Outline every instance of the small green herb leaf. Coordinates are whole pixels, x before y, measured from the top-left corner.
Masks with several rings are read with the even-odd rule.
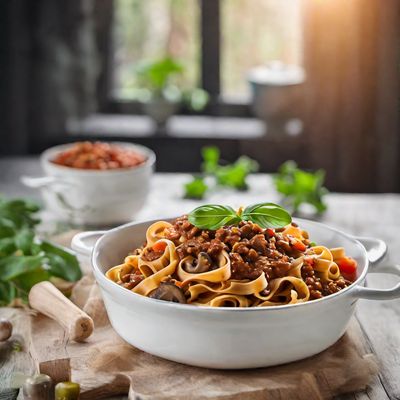
[[[241,218],[235,211],[232,207],[219,205],[214,205],[205,205],[198,207],[188,214],[188,218],[189,222],[195,226],[201,229],[206,229],[215,230],[222,226],[227,225],[234,225],[240,222]]]
[[[215,175],[217,179],[217,183],[222,186],[231,187],[238,190],[246,190],[248,187],[246,180],[247,176],[252,172],[256,172],[258,169],[258,163],[246,156],[241,156],[235,163],[223,166],[218,166],[215,172]]]
[[[46,262],[45,258],[43,254],[32,256],[25,256],[11,255],[7,257],[2,258],[0,262],[0,272],[1,280],[6,281],[12,280],[18,276],[31,271],[35,270],[40,267]]]
[[[16,233],[15,238],[15,244],[16,248],[21,250],[22,251],[24,255],[31,255],[31,250],[34,240],[34,233],[31,229],[25,228],[22,229]]]
[[[303,204],[309,204],[314,207],[317,212],[321,213],[325,211],[327,207],[323,197],[329,192],[323,185],[325,178],[325,174],[324,170],[318,170],[314,172],[310,172],[299,169],[294,161],[287,161],[279,168],[278,173],[274,179],[276,190],[283,195],[284,204],[288,206],[291,210],[294,213],[298,212]]]
[[[52,275],[62,278],[69,281],[76,281],[82,277],[82,273],[79,266],[77,259],[73,253],[64,248],[55,245],[47,241],[43,241],[41,244],[41,248],[45,253],[48,259],[49,271]]]
[[[66,249],[41,240],[35,233],[35,226],[39,221],[36,217],[38,206],[28,201],[19,199],[9,200],[0,197],[0,306],[12,304],[15,299],[20,299],[26,303],[28,299],[28,293],[32,286],[38,282],[49,279],[56,276],[72,281],[78,280],[82,276],[76,257]]]
[[[262,203],[249,206],[244,209],[241,215],[242,220],[251,221],[255,223],[263,228],[278,228],[283,227],[291,223],[291,216],[285,209],[278,205],[273,203]]]
[[[208,188],[207,184],[205,183],[203,178],[199,177],[194,177],[193,180],[185,184],[185,193],[184,197],[186,198],[195,199],[202,199],[204,196]]]
[[[203,172],[207,174],[211,174],[215,173],[219,166],[220,154],[218,147],[214,146],[210,146],[202,148],[201,153],[202,154],[203,162],[201,167]]]

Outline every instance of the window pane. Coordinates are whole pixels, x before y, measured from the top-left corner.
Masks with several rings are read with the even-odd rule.
[[[135,76],[135,67],[139,61],[158,59],[168,55],[178,59],[183,65],[185,69],[183,74],[179,79],[179,84],[185,87],[197,87],[199,80],[199,50],[200,46],[199,35],[199,12],[197,0],[115,0],[114,44],[114,93],[115,97],[134,98],[136,85]]]
[[[235,98],[246,98],[249,94],[249,89],[246,80],[246,72],[254,66],[261,65],[273,60],[280,60],[287,63],[301,64],[301,13],[299,0],[221,0],[222,32],[222,65],[221,69],[222,93],[224,97]]]

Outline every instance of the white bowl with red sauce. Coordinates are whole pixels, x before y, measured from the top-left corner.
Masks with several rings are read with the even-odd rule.
[[[87,160],[92,156],[93,160],[84,161],[81,157],[63,157],[78,145],[74,143],[52,147],[43,152],[40,158],[41,164],[46,176],[41,178],[22,177],[22,181],[28,186],[41,189],[42,195],[47,208],[60,220],[68,220],[79,224],[96,225],[104,225],[119,224],[131,220],[146,202],[156,158],[153,151],[143,146],[123,142],[103,143],[102,145],[111,147],[115,153],[111,152],[112,157],[108,155],[109,160],[105,162],[103,157],[90,154],[90,148],[84,155]]]
[[[373,265],[371,272],[382,272],[400,275],[400,266],[382,266],[377,263],[386,253],[386,245],[381,240],[372,238],[357,238],[320,223],[297,219],[299,226],[307,231],[313,240],[329,248],[344,247],[347,255],[355,259],[358,265],[357,278],[351,285],[334,294],[319,299],[296,304],[267,307],[234,308],[224,307],[202,307],[159,300],[134,293],[107,278],[104,273],[111,267],[121,263],[129,252],[143,244],[146,230],[154,221],[127,224],[105,232],[84,232],[75,236],[72,242],[73,249],[83,256],[91,256],[93,272],[101,290],[108,316],[114,329],[125,341],[142,350],[157,356],[185,364],[209,368],[232,369],[265,367],[287,363],[315,355],[332,345],[343,335],[354,312],[358,299],[385,300],[400,297],[400,284],[391,289],[374,289],[365,287],[365,280],[369,267]]]

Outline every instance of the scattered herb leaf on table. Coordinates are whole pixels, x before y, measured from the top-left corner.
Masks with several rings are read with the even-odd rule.
[[[77,259],[70,251],[47,241],[41,240],[35,235],[35,227],[40,221],[35,217],[40,208],[34,203],[24,200],[7,200],[0,197],[0,306],[5,306],[11,303],[16,299],[21,299],[26,302],[30,288],[38,282],[56,277],[69,281],[77,281],[82,275]]]
[[[314,207],[317,212],[321,213],[325,211],[327,207],[326,203],[324,201],[324,195],[328,193],[328,190],[323,186],[325,178],[325,171],[321,169],[314,172],[309,172],[298,168],[297,164],[293,161],[287,161],[280,167],[274,179],[276,190],[283,195],[283,200],[285,205],[290,208],[291,212],[295,213],[299,211],[302,204],[308,204]]]
[[[246,156],[239,157],[234,163],[230,164],[221,165],[219,148],[214,146],[207,147],[204,147],[201,152],[203,160],[202,164],[201,164],[202,176],[193,177],[192,181],[185,184],[184,189],[185,189],[184,198],[203,199],[209,187],[204,180],[205,176],[209,176],[214,179],[215,184],[220,186],[229,187],[238,190],[246,190],[248,186],[246,178],[249,174],[258,170],[258,163],[254,160]]]
[[[208,189],[208,185],[205,183],[204,178],[200,177],[193,177],[192,181],[189,182],[184,185],[185,191],[185,198],[198,199],[202,199]]]

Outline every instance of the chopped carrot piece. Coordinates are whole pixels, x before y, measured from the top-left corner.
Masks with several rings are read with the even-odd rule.
[[[305,251],[307,247],[304,243],[299,240],[296,240],[293,244],[293,246],[296,250],[301,251]]]
[[[283,234],[292,236],[299,239],[303,239],[302,230],[292,225],[288,225],[283,232]]]

